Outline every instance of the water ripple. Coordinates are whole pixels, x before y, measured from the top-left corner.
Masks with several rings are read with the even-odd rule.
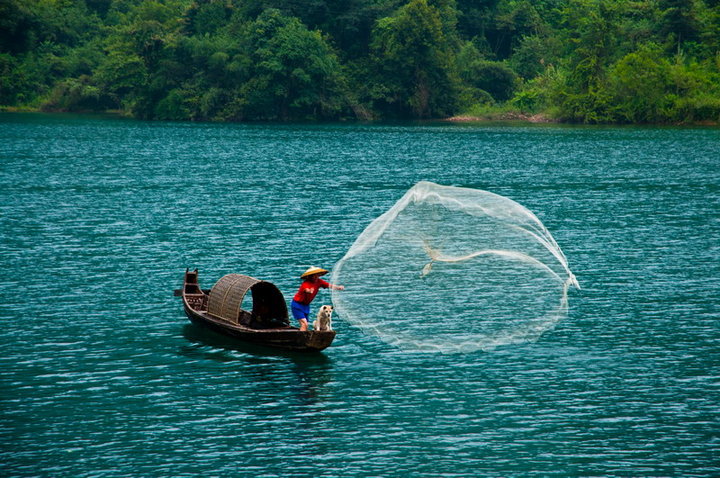
[[[717,129],[529,127],[421,125],[234,125],[157,123],[61,116],[4,114],[0,116],[0,253],[4,262],[0,388],[0,474],[8,476],[628,476],[717,476],[720,334],[717,325],[720,177],[717,166]],[[584,289],[570,294],[570,316],[536,343],[503,347],[493,352],[430,357],[396,350],[337,318],[338,338],[324,354],[311,357],[235,344],[189,325],[173,293],[186,267],[198,267],[204,287],[228,272],[243,272],[275,282],[288,298],[297,285],[296,274],[312,263],[332,267],[372,219],[390,207],[413,184],[421,180],[488,190],[511,198],[534,210],[560,244]]]

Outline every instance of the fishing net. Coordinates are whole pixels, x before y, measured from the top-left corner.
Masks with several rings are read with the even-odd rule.
[[[464,352],[489,349],[506,344],[533,341],[565,317],[568,309],[567,293],[570,286],[579,287],[564,255],[548,231],[533,213],[510,199],[481,190],[444,186],[422,181],[409,190],[392,208],[372,222],[357,239],[346,254],[333,268],[332,283],[345,285],[345,291],[333,291],[332,299],[339,317],[393,345],[415,351]]]

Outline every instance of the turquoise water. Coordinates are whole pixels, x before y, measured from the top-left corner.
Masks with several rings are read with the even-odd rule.
[[[720,164],[720,129],[630,128],[494,125],[230,125],[146,122],[67,116],[2,114],[0,118],[0,254],[3,266],[0,372],[0,476],[94,477],[99,476],[718,476],[720,472]],[[583,290],[571,291],[569,316],[537,341],[467,354],[421,354],[395,349],[335,316],[336,342],[321,355],[306,356],[235,345],[190,326],[173,294],[186,267],[198,267],[205,288],[226,273],[241,272],[276,283],[288,299],[298,284],[294,277],[309,265],[332,267],[369,223],[420,180],[492,191],[521,203],[540,217],[562,248]],[[368,277],[368,284],[382,287],[382,278]]]

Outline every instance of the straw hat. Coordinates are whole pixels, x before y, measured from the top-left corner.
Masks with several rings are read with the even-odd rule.
[[[305,278],[309,276],[318,274],[319,275],[323,275],[328,273],[328,271],[324,269],[317,267],[311,267],[305,271],[300,277]]]

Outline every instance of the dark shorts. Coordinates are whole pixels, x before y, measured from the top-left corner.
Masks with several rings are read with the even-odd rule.
[[[291,303],[291,311],[294,318],[298,320],[303,319],[308,320],[310,312],[310,306],[308,305],[302,304],[293,300]]]

